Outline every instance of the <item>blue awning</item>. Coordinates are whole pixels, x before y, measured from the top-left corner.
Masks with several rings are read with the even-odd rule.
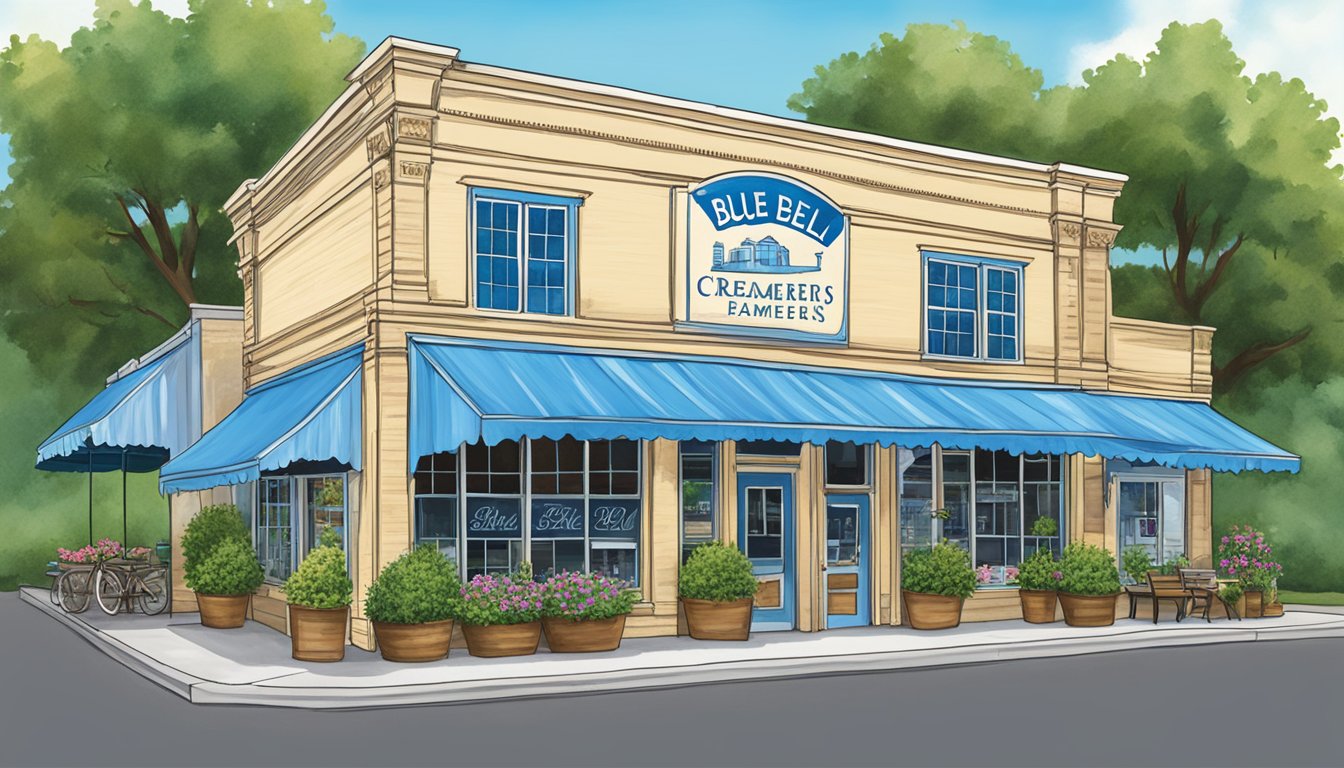
[[[191,336],[183,332],[115,378],[41,444],[37,451],[36,468],[47,471],[100,472],[123,469],[133,472],[144,472],[156,470],[172,455],[184,450],[191,440]]]
[[[783,365],[726,358],[609,351],[550,345],[413,336],[410,341],[410,467],[413,472],[419,458],[483,440],[487,445],[521,437],[734,440],[839,441],[920,447],[938,443],[945,448],[1003,450],[1015,453],[1083,454],[1184,468],[1208,468],[1220,471],[1298,471],[1299,459],[1234,424],[1203,403],[1095,393],[1069,387],[936,379],[831,368]]]
[[[328,462],[357,470],[362,467],[361,400],[362,345],[356,345],[295,369],[248,390],[241,404],[192,446],[163,466],[160,472],[160,488],[165,494],[247,482],[258,478],[264,471],[279,470],[297,462]]]

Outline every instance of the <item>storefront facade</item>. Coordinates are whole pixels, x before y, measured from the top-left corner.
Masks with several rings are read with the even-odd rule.
[[[243,365],[247,398],[260,415],[266,396],[301,414],[240,459],[226,431],[164,467],[164,489],[187,496],[225,485],[248,513],[270,582],[254,601],[254,618],[285,630],[281,582],[326,525],[341,529],[356,590],[351,642],[374,645],[360,606],[364,588],[383,566],[417,543],[432,542],[457,560],[465,575],[516,568],[600,570],[632,581],[644,594],[627,626],[629,637],[678,633],[677,568],[694,544],[717,538],[744,548],[762,584],[752,622],[758,631],[901,623],[899,554],[944,538],[968,548],[986,583],[965,608],[967,622],[1021,617],[1007,569],[1038,547],[1083,539],[1112,549],[1138,544],[1206,566],[1211,556],[1209,469],[1293,469],[1297,461],[1208,410],[1212,330],[1112,317],[1108,265],[1113,205],[1126,179],[1116,173],[995,158],[462,61],[455,49],[389,39],[349,75],[350,88],[263,179],[246,182],[228,203],[245,287]],[[1032,535],[1038,518],[1055,520],[1053,536]]]

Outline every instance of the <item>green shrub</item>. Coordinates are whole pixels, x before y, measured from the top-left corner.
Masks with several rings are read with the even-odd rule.
[[[352,598],[353,586],[346,570],[345,553],[338,547],[326,546],[311,550],[297,569],[285,583],[285,592],[288,603],[308,608],[321,609],[337,608],[350,605]]]
[[[1146,572],[1152,568],[1151,556],[1147,548],[1142,546],[1131,546],[1124,549],[1121,556],[1126,575],[1138,583],[1146,583]]]
[[[200,594],[216,596],[233,596],[253,593],[262,583],[264,576],[263,569],[249,543],[241,538],[225,538],[196,566],[193,580],[194,590]]]
[[[458,617],[463,624],[478,626],[510,625],[536,621],[541,617],[543,608],[542,586],[531,579],[530,567],[517,573],[506,575],[476,574],[460,591],[461,599]]]
[[[417,624],[445,620],[455,617],[462,586],[454,563],[446,557],[433,544],[423,544],[387,565],[369,586],[365,599],[364,611],[369,620],[397,624]]]
[[[195,571],[217,545],[227,539],[239,539],[250,545],[250,534],[237,507],[233,505],[213,505],[202,508],[187,524],[181,540],[181,547],[186,585],[193,590],[201,591],[196,585]]]
[[[902,559],[901,585],[904,590],[922,593],[966,598],[975,592],[977,578],[969,558],[969,552],[944,540],[932,548],[917,549],[906,554]]]
[[[1034,521],[1029,535],[1040,537],[1052,537],[1057,535],[1059,527],[1056,519],[1052,517],[1039,517]]]
[[[1217,595],[1223,603],[1234,608],[1236,604],[1244,594],[1244,590],[1239,581],[1222,585]]]
[[[1059,591],[1070,594],[1088,596],[1102,596],[1115,594],[1120,591],[1120,582],[1114,556],[1105,548],[1079,542],[1074,542],[1065,547],[1060,560],[1061,577]]]
[[[328,525],[323,527],[319,535],[318,545],[322,547],[330,547],[343,548],[343,538],[339,530],[334,527]]]
[[[640,597],[640,591],[629,588],[628,582],[598,573],[562,572],[549,577],[541,586],[541,597],[544,617],[577,620],[602,620],[629,614]]]
[[[710,541],[696,547],[680,570],[679,581],[679,595],[684,598],[725,602],[755,597],[758,586],[750,561],[740,550],[717,541]]]
[[[1169,558],[1161,565],[1158,568],[1159,573],[1166,576],[1177,575],[1178,569],[1188,568],[1190,563],[1183,553]]]
[[[1020,563],[1018,573],[1018,585],[1021,589],[1045,591],[1053,591],[1057,589],[1062,576],[1056,559],[1050,549],[1040,548]]]

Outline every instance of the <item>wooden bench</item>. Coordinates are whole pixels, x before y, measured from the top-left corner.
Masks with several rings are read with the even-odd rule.
[[[1183,587],[1181,574],[1163,575],[1157,571],[1148,571],[1146,578],[1146,583],[1124,587],[1130,601],[1129,619],[1135,619],[1137,603],[1144,599],[1150,600],[1152,605],[1153,623],[1158,623],[1159,608],[1160,602],[1165,600],[1173,602],[1177,608],[1177,622],[1181,621],[1185,616],[1185,608],[1189,594]]]
[[[1189,604],[1187,615],[1191,614],[1202,606],[1203,608],[1202,616],[1211,623],[1210,615],[1212,606],[1215,602],[1222,603],[1229,621],[1235,616],[1241,621],[1233,606],[1223,601],[1219,596],[1219,587],[1216,571],[1212,569],[1178,569]]]

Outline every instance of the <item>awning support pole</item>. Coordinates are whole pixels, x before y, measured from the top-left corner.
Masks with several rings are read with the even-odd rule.
[[[123,536],[122,543],[123,547],[128,547],[127,499],[126,451],[123,449],[121,457],[121,468],[123,499]]]
[[[90,449],[89,456],[89,471],[88,475],[89,479],[88,506],[88,542],[91,547],[93,543],[93,454]]]

